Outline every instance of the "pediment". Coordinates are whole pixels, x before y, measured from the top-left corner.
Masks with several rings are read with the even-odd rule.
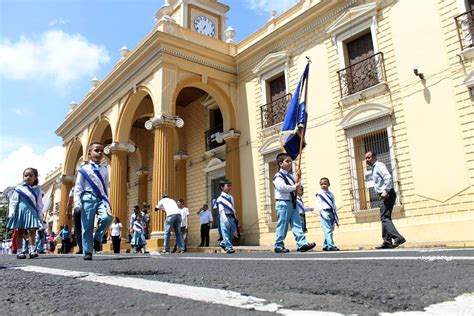
[[[354,27],[355,25],[375,16],[377,9],[377,4],[375,2],[364,5],[353,7],[349,9],[335,20],[326,30],[327,33],[334,36]]]
[[[207,173],[208,173],[215,170],[225,168],[225,161],[223,161],[218,158],[212,158],[207,164],[205,168],[202,170]]]
[[[253,74],[260,75],[269,71],[284,64],[288,61],[288,53],[285,51],[281,52],[272,53],[268,55],[259,63],[252,70]]]
[[[375,104],[366,104],[358,107],[348,113],[342,120],[340,125],[343,129],[347,129],[367,122],[375,120],[382,117],[389,116],[392,114],[392,109],[384,105],[373,103]]]
[[[259,151],[262,155],[266,155],[277,151],[281,151],[281,145],[279,133],[278,135],[274,135],[265,140],[261,147],[260,146]]]

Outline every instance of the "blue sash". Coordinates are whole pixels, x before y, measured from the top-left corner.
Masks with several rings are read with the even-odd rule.
[[[23,197],[28,204],[39,214],[38,207],[37,209],[36,202],[35,204],[27,194],[17,187],[15,190],[19,195]],[[34,191],[29,187],[27,188],[34,193]],[[37,198],[36,194],[33,195]]]
[[[107,190],[106,189],[105,183],[99,171],[95,168],[91,166],[92,169],[94,173],[98,178],[102,185],[104,194],[102,194],[102,192],[96,184],[89,175],[85,169],[84,171],[84,167],[80,168],[79,171],[92,188],[97,196],[105,201],[108,206],[109,210],[110,208],[111,210],[110,203],[106,194]]]
[[[338,224],[338,217],[335,208],[335,204],[332,198],[328,194],[324,193],[325,194],[319,194],[318,192],[317,196],[319,196],[325,203],[331,207],[331,213],[333,214],[334,220],[335,223]],[[329,201],[327,200],[325,196],[327,196],[329,199]]]
[[[217,200],[217,204],[221,204],[224,208],[225,209],[229,211],[233,214],[235,214],[235,211],[231,200],[222,195],[220,195]]]

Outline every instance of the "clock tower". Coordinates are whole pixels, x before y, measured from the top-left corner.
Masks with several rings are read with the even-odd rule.
[[[225,40],[224,35],[226,20],[226,14],[229,10],[228,6],[216,0],[165,0],[165,3],[155,15],[157,20],[168,19],[173,21],[185,28],[187,28],[206,36],[221,40]]]

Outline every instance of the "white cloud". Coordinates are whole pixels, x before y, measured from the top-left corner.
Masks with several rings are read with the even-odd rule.
[[[24,169],[31,167],[38,169],[40,178],[39,179],[40,183],[44,182],[46,174],[51,171],[63,162],[63,147],[59,146],[55,146],[48,149],[43,153],[34,153],[32,148],[28,146],[22,146],[7,156],[7,157],[0,161],[0,190],[4,189],[8,186],[13,186],[21,182]]]
[[[49,27],[52,27],[56,25],[64,25],[68,23],[70,21],[62,18],[58,18],[56,19],[51,20],[48,24]]]
[[[3,39],[0,43],[0,74],[8,79],[19,80],[35,80],[40,81],[51,80],[54,85],[61,87],[66,86],[83,77],[92,77],[99,69],[101,64],[108,63],[110,58],[105,47],[101,45],[97,45],[90,42],[80,34],[72,35],[59,30],[50,30],[35,38],[30,38],[23,36],[15,43],[8,39]]]
[[[256,11],[259,15],[268,15],[269,17],[272,10],[276,11],[278,15],[282,14],[284,12],[294,5],[300,1],[296,0],[276,0],[278,1],[272,0],[245,0],[245,4],[252,10]]]
[[[12,107],[11,106],[10,111],[20,117],[25,117],[33,115],[33,111],[31,109],[24,107]]]

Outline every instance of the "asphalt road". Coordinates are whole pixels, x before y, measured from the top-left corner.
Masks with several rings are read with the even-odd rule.
[[[25,314],[44,314],[119,315],[142,314],[177,315],[266,315],[277,312],[291,314],[304,310],[313,315],[318,311],[346,314],[376,315],[382,312],[421,311],[429,305],[449,301],[464,294],[474,294],[474,249],[427,249],[411,250],[398,249],[383,251],[363,251],[328,253],[319,252],[276,254],[268,252],[262,253],[157,255],[95,255],[93,261],[84,261],[81,256],[69,255],[44,255],[36,259],[17,260],[14,256],[0,256],[0,303],[2,315]],[[474,304],[470,310],[474,316]],[[220,290],[215,293],[209,290]]]

